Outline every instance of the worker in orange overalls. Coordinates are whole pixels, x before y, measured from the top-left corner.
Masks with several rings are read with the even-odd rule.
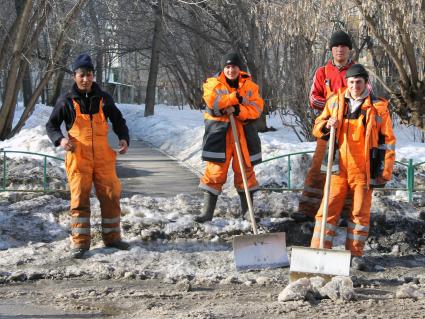
[[[336,127],[336,140],[333,169],[325,234],[325,248],[331,248],[336,226],[348,191],[353,191],[353,206],[348,215],[348,224],[346,244],[346,249],[351,251],[353,257],[352,266],[357,269],[364,270],[368,267],[363,255],[363,251],[370,227],[370,213],[372,197],[372,189],[376,187],[382,187],[391,179],[395,156],[395,147],[396,139],[393,132],[391,119],[388,109],[388,101],[372,96],[367,86],[368,78],[368,73],[362,65],[356,63],[347,70],[346,75],[348,88],[341,89],[329,98],[322,113],[316,120],[313,133],[317,137],[327,141],[329,137],[330,126]],[[319,248],[319,243],[323,206],[323,201],[316,215],[316,222],[310,247]],[[326,168],[325,162],[322,169]]]
[[[93,184],[100,203],[102,222],[102,237],[106,246],[124,250],[129,249],[129,244],[121,240],[120,229],[120,205],[121,185],[116,173],[116,152],[108,145],[108,118],[111,122],[113,130],[119,138],[120,154],[126,153],[129,145],[129,132],[122,114],[116,106],[111,96],[105,92],[93,81],[94,75],[94,68],[90,56],[86,54],[82,54],[77,57],[73,66],[73,78],[75,82],[71,90],[59,98],[46,125],[47,132],[54,145],[63,147],[66,151],[65,167],[70,187],[71,197],[71,237],[73,246],[70,253],[73,258],[81,258],[89,250],[91,241],[90,228],[90,194]],[[66,138],[62,132],[60,126],[64,122],[68,133]]]
[[[229,53],[223,57],[222,62],[223,70],[213,77],[207,79],[203,87],[204,93],[203,97],[207,107],[204,115],[205,125],[202,153],[202,159],[207,161],[205,173],[201,179],[199,187],[204,191],[204,203],[201,215],[194,218],[198,223],[212,220],[218,196],[222,190],[222,186],[226,182],[228,169],[231,161],[234,174],[234,185],[238,192],[241,200],[242,216],[248,208],[244,191],[243,181],[237,157],[235,144],[228,116],[233,113],[240,142],[250,195],[252,200],[254,190],[259,188],[253,166],[261,162],[261,142],[252,120],[259,118],[263,110],[263,101],[259,94],[259,88],[252,80],[250,75],[245,72],[241,71],[241,57],[236,53]]]
[[[310,93],[310,105],[313,109],[321,112],[325,105],[326,99],[332,94],[342,87],[346,87],[346,81],[345,77],[347,69],[355,63],[350,58],[350,52],[352,45],[349,35],[343,31],[338,31],[333,33],[330,39],[329,45],[332,55],[332,59],[328,61],[326,65],[317,69],[314,76],[312,87]],[[325,179],[325,175],[319,170],[326,150],[326,141],[318,139],[311,165],[306,177],[302,194],[299,200],[299,205],[298,212],[313,219],[319,207],[323,194]],[[350,205],[351,199],[349,199],[345,209],[350,209]]]

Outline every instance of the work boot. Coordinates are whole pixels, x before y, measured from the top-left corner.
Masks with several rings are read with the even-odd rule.
[[[207,221],[211,221],[212,220],[217,201],[219,195],[215,195],[209,192],[204,192],[204,201],[203,205],[202,214],[198,216],[196,216],[193,220],[199,223],[203,223]]]
[[[248,210],[248,204],[246,198],[245,192],[238,192],[240,198],[241,208],[241,212],[242,218]],[[249,194],[251,199],[251,203],[253,206],[253,192],[249,192]]]
[[[360,256],[353,256],[351,259],[351,268],[361,271],[366,271],[368,267],[367,263],[364,257]]]
[[[106,247],[119,249],[120,250],[127,250],[131,247],[130,246],[127,242],[120,240],[118,241],[117,241],[105,244]]]
[[[86,248],[83,248],[80,247],[76,248],[72,248],[70,251],[70,257],[74,259],[83,259],[85,253],[90,249]]]

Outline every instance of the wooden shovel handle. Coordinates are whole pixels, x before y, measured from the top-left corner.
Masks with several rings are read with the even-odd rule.
[[[322,220],[321,228],[320,233],[320,241],[319,248],[322,249],[324,248],[324,241],[326,225],[328,212],[328,207],[330,188],[330,183],[332,171],[333,160],[335,141],[335,129],[332,125],[330,132],[330,137],[328,143],[329,143],[328,160],[327,165],[326,178],[324,190],[324,196]]]
[[[239,140],[235,122],[233,114],[230,114],[229,116],[233,135],[236,147],[237,157],[239,163],[243,181],[244,189],[245,194],[248,206],[249,213],[251,221],[252,228],[255,235],[258,234],[257,227],[253,210],[251,198],[249,192],[245,169]]]

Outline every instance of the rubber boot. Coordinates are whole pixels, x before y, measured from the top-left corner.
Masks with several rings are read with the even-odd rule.
[[[237,194],[239,194],[241,205],[241,215],[243,219],[248,211],[248,204],[246,198],[245,192],[240,192]],[[253,192],[249,192],[249,194],[251,199],[251,203],[253,206],[253,197],[254,193]],[[249,216],[248,219],[249,221]]]
[[[217,201],[219,195],[215,195],[209,192],[204,192],[204,201],[202,213],[201,215],[195,217],[194,220],[195,221],[199,223],[203,223],[207,221],[211,221],[212,220]]]

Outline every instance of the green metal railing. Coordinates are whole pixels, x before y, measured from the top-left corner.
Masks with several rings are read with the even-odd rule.
[[[391,188],[375,189],[378,190],[403,190],[407,191],[408,195],[409,202],[413,202],[413,192],[420,191],[425,191],[425,188],[415,188],[414,180],[414,176],[415,168],[424,164],[425,164],[425,161],[418,163],[414,164],[413,159],[409,159],[407,163],[396,161],[394,162],[407,168],[406,181],[406,187],[395,188]],[[297,188],[293,188],[291,181],[291,172],[292,168],[291,163],[291,157],[299,155],[304,155],[309,154],[315,152],[313,150],[309,151],[298,152],[281,155],[271,158],[262,161],[262,164],[271,161],[287,157],[288,177],[287,187],[275,188],[272,187],[268,188],[269,187],[262,188],[263,190],[280,191],[299,191],[303,189]]]
[[[65,159],[45,154],[31,152],[23,151],[16,151],[10,150],[0,149],[0,152],[3,153],[2,177],[2,186],[0,189],[0,191],[4,191],[27,192],[39,192],[60,191],[58,190],[49,189],[48,186],[47,165],[48,161],[47,160],[48,158],[64,162]],[[6,153],[23,154],[34,156],[39,156],[43,158],[43,189],[13,189],[7,188],[7,158]]]

